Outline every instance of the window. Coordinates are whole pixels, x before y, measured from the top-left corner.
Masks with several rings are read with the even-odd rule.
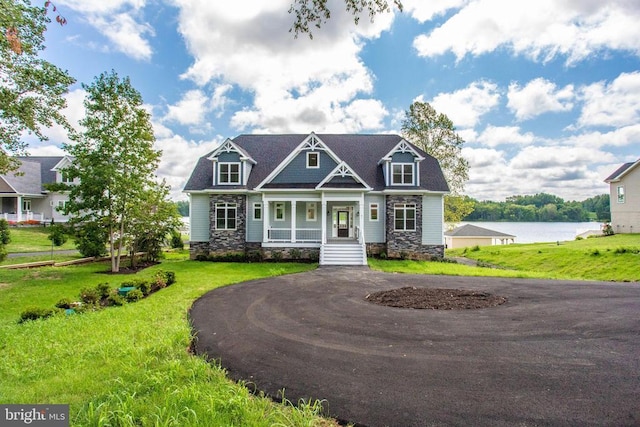
[[[620,203],[625,203],[625,197],[624,190],[624,186],[618,186],[617,189],[617,202]]]
[[[306,205],[306,220],[309,221],[316,221],[317,219],[317,206],[316,202],[307,202]]]
[[[402,231],[414,231],[416,228],[416,204],[394,204],[395,226],[395,230]]]
[[[319,153],[317,152],[307,152],[306,157],[306,167],[309,168],[319,168]]]
[[[61,182],[64,183],[73,183],[73,178],[71,178],[69,172],[67,171],[62,171],[61,174]]]
[[[23,199],[22,204],[22,210],[25,211],[31,211],[32,207],[31,204],[31,200],[25,199]]]
[[[395,163],[391,165],[392,167],[392,185],[413,185],[414,164],[410,163]]]
[[[63,200],[58,200],[57,203],[57,209],[60,211],[62,211],[65,207],[67,203],[67,201]]]
[[[237,205],[234,203],[218,203],[215,205],[216,209],[216,229],[223,230],[236,230],[237,214]]]
[[[274,220],[277,221],[285,221],[285,204],[282,202],[277,202],[279,203],[275,203],[275,214],[274,212],[275,217]]]
[[[378,221],[379,217],[379,204],[377,203],[370,203],[369,208],[369,220],[372,221]]]
[[[240,184],[240,163],[220,163],[218,167],[218,184]]]
[[[257,221],[261,221],[262,219],[262,203],[253,203],[253,220]]]

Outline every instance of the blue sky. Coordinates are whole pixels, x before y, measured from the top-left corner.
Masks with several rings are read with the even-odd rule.
[[[82,83],[90,83],[98,74],[113,69],[121,76],[129,76],[152,114],[157,147],[164,152],[158,174],[172,186],[174,199],[185,199],[181,190],[198,158],[227,138],[246,133],[399,133],[404,113],[415,100],[428,102],[451,118],[466,143],[463,154],[470,164],[470,177],[465,193],[477,199],[503,200],[509,195],[548,192],[574,201],[608,192],[604,179],[622,163],[640,158],[640,3],[623,0],[521,0],[403,0],[405,10],[382,14],[371,24],[365,17],[355,27],[341,0],[330,0],[332,19],[310,39],[289,34],[292,18],[287,12],[291,0],[59,0],[54,3],[69,23],[63,28],[52,22],[47,30],[44,57],[64,69],[78,80],[68,95],[67,115],[74,124],[84,115]],[[59,154],[66,135],[54,127],[47,142],[30,141],[32,154]]]

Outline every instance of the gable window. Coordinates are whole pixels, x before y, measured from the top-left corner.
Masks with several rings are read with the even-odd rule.
[[[625,199],[624,186],[618,186],[617,189],[617,202],[620,203],[625,203]]]
[[[235,230],[237,221],[237,204],[233,203],[218,203],[215,205],[216,209],[216,229],[223,230]]]
[[[391,163],[392,171],[392,185],[413,185],[414,181],[413,177],[414,175],[414,163]]]
[[[285,221],[285,204],[282,202],[276,202],[275,205],[274,220],[277,221]]]
[[[73,183],[73,177],[72,179],[68,171],[62,171],[61,174],[61,182],[64,183]]]
[[[218,168],[218,184],[240,184],[240,163],[219,163]]]
[[[306,220],[309,221],[316,221],[317,219],[317,206],[316,202],[307,202],[306,205]]]
[[[394,208],[395,230],[400,231],[415,231],[416,227],[416,204],[395,204]]]
[[[369,206],[369,221],[378,221],[379,219],[379,204],[377,203],[370,203]]]
[[[306,155],[306,167],[309,169],[315,169],[319,168],[319,152],[307,152]]]
[[[253,220],[257,221],[261,221],[262,219],[262,203],[253,203]]]

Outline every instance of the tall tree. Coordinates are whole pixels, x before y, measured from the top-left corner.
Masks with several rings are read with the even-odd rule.
[[[87,93],[84,104],[86,112],[81,124],[85,129],[73,144],[64,144],[67,151],[75,160],[67,170],[71,178],[79,178],[79,183],[71,186],[69,203],[65,206],[65,212],[72,215],[72,223],[96,223],[108,229],[108,242],[113,272],[119,271],[121,254],[131,238],[132,225],[140,214],[139,205],[148,198],[148,191],[156,185],[154,175],[157,168],[161,153],[153,148],[155,140],[149,114],[144,108],[141,95],[131,84],[129,78],[120,79],[116,71],[99,75],[92,84],[83,86]]]
[[[13,155],[24,154],[27,145],[21,140],[23,133],[30,133],[42,140],[47,140],[43,129],[56,123],[71,131],[69,124],[61,111],[67,105],[64,95],[75,81],[68,73],[38,56],[44,48],[44,33],[50,20],[47,16],[45,7],[33,7],[29,0],[0,0],[0,174],[18,167]]]
[[[301,33],[306,33],[310,38],[314,38],[310,27],[314,26],[318,29],[330,19],[331,13],[327,0],[293,0],[288,13],[295,15],[295,20],[290,30],[296,37]],[[357,25],[363,12],[368,13],[369,18],[372,22],[376,15],[391,10],[391,6],[387,0],[344,0],[347,12],[354,16],[354,23]],[[404,9],[401,0],[393,0],[393,4],[401,11]]]
[[[452,121],[443,113],[438,113],[430,104],[422,102],[414,102],[406,112],[402,125],[402,134],[405,139],[417,146],[438,160],[451,190],[451,194],[445,198],[445,222],[458,222],[473,211],[473,203],[461,196],[465,183],[468,179],[469,166],[467,160],[462,156],[461,152],[464,141],[457,133]]]

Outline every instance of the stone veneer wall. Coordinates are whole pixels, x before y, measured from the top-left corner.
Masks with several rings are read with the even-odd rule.
[[[386,244],[387,256],[391,258],[404,258],[424,260],[444,257],[444,245],[422,245],[422,195],[386,195]],[[416,226],[414,231],[395,231],[395,217],[394,204],[415,204],[416,210]]]
[[[214,255],[222,255],[232,253],[245,253],[246,221],[246,196],[230,194],[224,195],[215,194],[210,196],[210,227],[211,227],[209,239],[209,254]],[[216,203],[235,203],[237,207],[236,230],[219,230],[215,228],[216,222],[216,212],[215,207]]]

